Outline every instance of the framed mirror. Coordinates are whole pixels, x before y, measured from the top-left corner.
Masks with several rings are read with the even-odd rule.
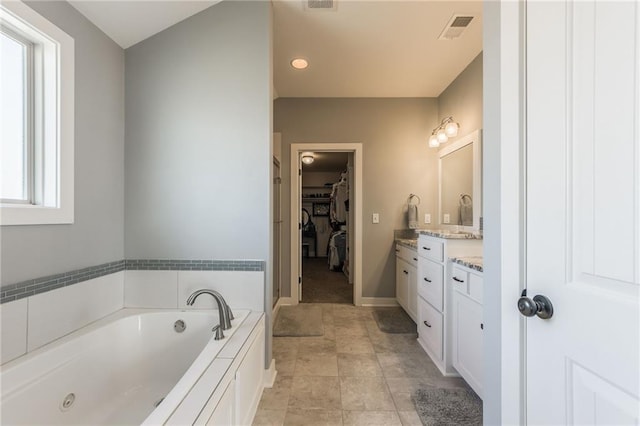
[[[480,220],[482,205],[481,160],[481,129],[472,133],[445,147],[439,151],[439,205],[438,224],[444,227],[457,227],[462,231],[472,232],[480,230]]]

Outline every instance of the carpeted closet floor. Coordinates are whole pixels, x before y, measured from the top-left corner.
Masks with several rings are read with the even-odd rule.
[[[342,271],[337,272],[329,270],[326,257],[322,258],[303,258],[303,275],[302,298],[302,303],[342,303],[353,304],[353,286],[348,283],[348,279]]]

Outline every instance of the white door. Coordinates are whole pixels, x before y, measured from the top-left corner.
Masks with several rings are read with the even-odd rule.
[[[639,281],[640,255],[640,148],[638,143],[640,128],[639,86],[640,82],[640,7],[637,1],[613,2],[598,1],[554,2],[529,1],[526,8],[527,130],[527,202],[526,284],[529,297],[545,295],[554,306],[553,316],[546,320],[534,316],[526,320],[526,416],[528,424],[637,425],[640,421]]]

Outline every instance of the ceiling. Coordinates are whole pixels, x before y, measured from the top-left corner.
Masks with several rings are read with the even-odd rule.
[[[304,7],[303,0],[273,0],[274,34],[274,89],[278,97],[437,97],[482,50],[482,0],[468,1],[336,0],[336,10],[311,10]],[[153,0],[122,1],[102,0],[68,0],[71,4],[123,48],[127,48],[219,2],[221,0],[185,0],[175,1]],[[438,40],[439,35],[454,14],[473,15],[474,19],[461,37],[454,40]],[[310,62],[306,70],[294,70],[289,63],[295,57],[304,57]]]
[[[125,49],[201,11],[221,1],[222,0],[200,0],[192,1],[188,0],[172,1],[143,0],[131,1],[96,0],[67,0],[70,4],[91,21],[120,46]]]
[[[337,0],[337,10],[311,10],[304,8],[301,0],[274,1],[274,86],[279,97],[437,97],[466,67],[482,51],[482,1],[361,1]],[[439,35],[454,14],[469,14],[475,17],[460,38],[453,40],[438,40]],[[304,70],[296,70],[290,66],[291,59],[298,56],[308,59],[309,67]]]

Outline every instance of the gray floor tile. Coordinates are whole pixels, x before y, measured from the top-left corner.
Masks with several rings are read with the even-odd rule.
[[[265,388],[260,402],[260,407],[273,410],[283,410],[287,408],[292,385],[293,381],[293,377],[289,376],[284,376],[279,374],[272,388]]]
[[[336,342],[333,340],[327,339],[323,337],[307,337],[305,338],[301,338],[298,347],[298,354],[304,354],[311,353],[315,354],[322,353],[336,353]]]
[[[370,377],[378,377],[383,375],[382,371],[379,365],[376,355],[372,353],[338,353],[338,368],[339,376]]]
[[[288,409],[284,422],[284,425],[289,426],[305,426],[309,425],[320,426],[342,425],[342,412],[339,410],[322,410],[314,409],[310,410],[298,409]]]
[[[259,408],[256,413],[252,425],[257,426],[283,426],[285,417],[286,410],[279,410],[263,409]]]
[[[402,424],[397,412],[393,411],[343,411],[343,421],[344,425],[363,426],[401,426]]]
[[[336,410],[341,409],[341,396],[339,379],[336,377],[294,377],[289,400],[289,410],[295,409]]]
[[[364,321],[358,321],[350,321],[343,323],[336,322],[334,325],[336,337],[347,336],[368,336],[368,331]]]
[[[336,347],[338,353],[374,353],[374,348],[367,336],[336,336]]]
[[[395,410],[395,406],[384,379],[380,377],[340,377],[340,386],[342,401],[342,408],[345,410]]]
[[[337,359],[337,354],[335,353],[303,353],[299,354],[295,364],[294,376],[338,376]]]
[[[276,353],[274,352],[273,356],[276,362],[276,370],[279,376],[291,376],[294,374],[297,357],[297,351],[295,352],[282,352]]]
[[[403,426],[422,426],[422,422],[419,417],[415,410],[409,411],[397,411]]]
[[[441,373],[426,354],[417,352],[415,353],[377,353],[379,363],[383,371],[384,376],[390,378],[400,378],[405,377],[410,378],[433,377],[442,377]]]

